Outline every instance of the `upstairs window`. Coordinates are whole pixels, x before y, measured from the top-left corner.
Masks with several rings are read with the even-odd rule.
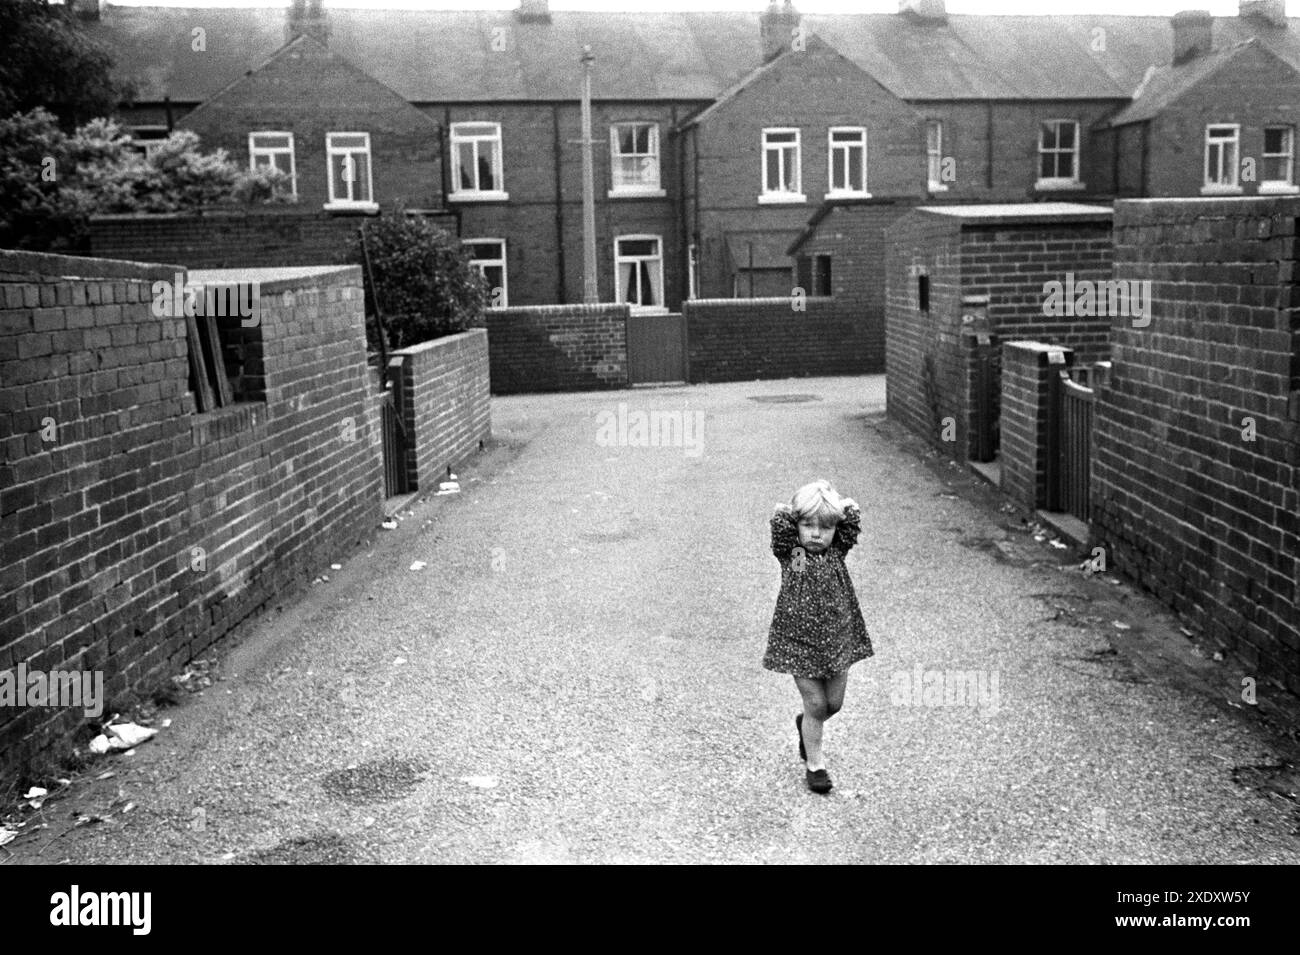
[[[261,167],[269,167],[277,169],[286,174],[290,180],[291,194],[296,196],[296,175],[293,134],[286,132],[253,132],[249,137],[250,169],[255,170]]]
[[[327,132],[327,143],[330,208],[373,207],[369,133],[353,133]]]
[[[866,129],[861,127],[832,127],[829,131],[829,179],[831,195],[867,195],[866,184]]]
[[[452,199],[474,199],[509,198],[504,190],[502,162],[502,133],[500,124],[488,122],[466,122],[451,124],[452,179],[453,183]]]
[[[1294,126],[1265,126],[1264,131],[1264,146],[1262,154],[1260,192],[1277,191],[1295,191],[1294,172]]]
[[[762,162],[763,190],[758,202],[803,202],[807,199],[801,192],[800,131],[796,128],[773,128],[763,130]]]
[[[651,123],[622,123],[611,126],[611,153],[612,187],[610,195],[662,194],[660,178],[658,125]]]
[[[930,192],[946,191],[947,187],[942,181],[943,163],[943,122],[936,120],[929,120],[926,124],[927,146],[927,168],[928,188]]]
[[[1079,122],[1072,120],[1049,120],[1040,124],[1039,155],[1039,178],[1038,183],[1039,187],[1067,186],[1079,183]]]
[[[488,307],[508,307],[505,241],[500,239],[472,239],[463,241],[470,253],[471,264],[483,277],[488,289]]]
[[[152,125],[128,126],[131,143],[131,148],[143,154],[146,158],[150,158],[166,140],[170,134],[166,126]]]
[[[1240,126],[1233,124],[1207,125],[1205,151],[1205,175],[1203,192],[1240,192],[1238,179]]]

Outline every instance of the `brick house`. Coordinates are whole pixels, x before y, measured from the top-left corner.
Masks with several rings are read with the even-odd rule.
[[[248,94],[298,55],[330,73],[321,89],[337,89],[346,75],[383,103],[384,122],[410,123],[408,144],[390,152],[376,129],[371,138],[375,204],[426,203],[455,211],[462,235],[507,305],[574,302],[582,295],[580,50],[592,48],[598,276],[600,299],[675,310],[688,295],[786,294],[782,277],[796,278],[789,249],[824,203],[859,198],[923,199],[930,204],[1045,201],[1108,202],[1117,195],[1199,195],[1208,156],[1250,158],[1280,186],[1294,186],[1295,69],[1300,68],[1300,30],[1285,17],[1284,0],[1241,0],[1239,16],[1196,20],[1203,63],[1190,67],[1181,60],[1188,18],[1082,15],[1060,17],[947,15],[942,0],[901,0],[899,13],[801,15],[788,0],[772,1],[762,13],[592,13],[550,10],[546,0],[523,0],[515,11],[325,10],[319,0],[295,0],[289,10],[115,7],[92,0],[73,0],[141,92],[124,116],[142,138],[203,119],[214,141],[244,143],[255,128],[273,132],[291,120],[268,88],[262,117],[233,107],[244,76]],[[313,126],[312,154],[294,158],[304,189],[329,184],[328,145]],[[332,58],[280,50],[303,32],[326,46]],[[431,120],[427,137],[379,91],[386,89]],[[320,119],[353,99],[317,93],[313,105]],[[1240,139],[1225,131],[1208,144],[1203,124],[1240,127]],[[201,107],[224,93],[226,103],[204,119]],[[262,162],[281,146],[269,141]],[[844,221],[836,211],[819,225]]]

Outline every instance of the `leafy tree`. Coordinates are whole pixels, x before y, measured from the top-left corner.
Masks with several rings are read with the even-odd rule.
[[[286,177],[263,170],[243,171],[221,150],[206,154],[199,151],[199,137],[191,131],[176,131],[145,157],[133,147],[130,138],[116,122],[95,118],[68,136],[61,131],[53,114],[40,108],[0,121],[0,246],[39,249],[77,249],[85,234],[88,217],[95,214],[141,212],[174,212],[237,201],[252,203],[274,200]]]
[[[364,226],[370,266],[365,279],[369,315],[377,296],[391,348],[400,348],[463,331],[481,321],[488,295],[486,284],[458,240],[419,216],[407,216],[400,208],[395,214],[370,221]],[[360,229],[352,240],[351,253],[354,262],[364,263]],[[373,347],[378,347],[378,337],[372,320],[367,320],[368,336]]]
[[[129,86],[115,82],[112,76],[113,59],[109,52],[81,30],[75,16],[67,5],[53,6],[46,0],[0,0],[0,117],[44,106],[75,122],[112,112],[118,103],[132,94]]]

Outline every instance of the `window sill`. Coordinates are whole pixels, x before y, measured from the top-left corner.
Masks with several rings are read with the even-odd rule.
[[[1280,181],[1272,181],[1270,182],[1261,182],[1258,189],[1258,195],[1291,195],[1300,194],[1300,186],[1294,185]]]
[[[758,196],[757,200],[759,204],[804,204],[808,201],[806,195],[799,193],[766,193]]]
[[[510,198],[508,192],[501,190],[491,190],[475,192],[453,192],[448,195],[448,200],[456,202],[483,202],[506,201]]]
[[[939,193],[948,191],[949,186],[934,182],[930,182],[928,185],[928,191],[932,193]]]
[[[1085,191],[1086,185],[1080,181],[1074,180],[1040,180],[1035,183],[1035,189],[1041,191]]]
[[[619,303],[622,304],[629,304],[631,312],[638,315],[666,315],[670,313],[666,306],[642,306],[630,303]]]
[[[608,190],[607,198],[614,199],[635,198],[666,198],[666,191],[660,188],[646,188],[642,189],[634,188],[622,188]]]
[[[323,205],[324,210],[332,212],[347,212],[369,214],[375,214],[379,212],[379,204],[372,202],[345,202],[333,201]]]
[[[1201,187],[1200,194],[1206,196],[1234,196],[1243,194],[1243,189],[1239,186],[1214,184]]]
[[[824,200],[853,199],[867,199],[872,198],[872,194],[868,192],[864,191],[837,190],[828,192],[824,196]]]

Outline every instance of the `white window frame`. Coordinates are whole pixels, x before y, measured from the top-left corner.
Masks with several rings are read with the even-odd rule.
[[[801,187],[802,162],[801,157],[801,130],[796,127],[769,127],[762,130],[761,148],[760,153],[761,167],[760,171],[762,191],[758,198],[760,204],[804,203],[808,200]],[[793,148],[793,189],[779,190],[770,190],[767,178],[767,163],[768,153],[774,151],[782,152]],[[769,134],[791,134],[795,135],[793,143],[785,142],[769,144],[768,140]]]
[[[462,245],[466,247],[478,245],[499,245],[500,253],[499,259],[471,259],[470,264],[482,274],[488,266],[499,266],[501,270],[501,280],[502,300],[499,307],[508,307],[509,301],[508,285],[507,244],[504,238],[480,237],[462,240]],[[489,298],[491,295],[491,287],[489,287]],[[497,307],[490,304],[489,307]]]
[[[374,201],[373,180],[373,157],[369,132],[353,131],[328,131],[326,135],[326,151],[329,200],[323,207],[332,210],[349,210],[378,211],[378,204]],[[333,158],[337,155],[349,155],[363,151],[366,157],[367,193],[371,199],[359,200],[348,198],[336,198],[338,194],[334,177]],[[364,147],[337,147],[332,144],[334,136],[364,136],[365,143]],[[348,193],[352,192],[354,183],[344,182]]]
[[[639,262],[651,260],[651,257],[637,255],[629,256],[621,255],[619,249],[621,243],[625,241],[653,241],[657,243],[658,253],[657,257],[658,267],[658,285],[661,301],[659,305],[649,306],[630,303],[632,309],[640,313],[667,313],[668,309],[664,303],[666,299],[666,290],[664,274],[664,248],[662,236],[653,234],[626,234],[616,236],[613,244],[614,256],[614,275],[615,301],[622,304],[625,300],[621,279],[621,265],[625,262]]]
[[[1041,189],[1079,189],[1084,187],[1081,181],[1081,124],[1077,119],[1063,118],[1052,118],[1040,121],[1038,147],[1036,158],[1038,178],[1035,187]],[[1069,177],[1042,177],[1042,157],[1046,154],[1058,156],[1069,153],[1073,156],[1073,175]],[[1047,149],[1044,144],[1044,127],[1051,125],[1056,126],[1056,141],[1060,142],[1060,127],[1066,124],[1072,125],[1074,129],[1073,141],[1074,145],[1072,149],[1063,149],[1058,146]]]
[[[948,186],[942,182],[943,156],[943,121],[939,119],[927,119],[925,124],[926,132],[926,145],[928,192],[942,192],[948,190]],[[932,147],[930,133],[931,129],[937,130]]]
[[[1266,159],[1286,158],[1286,179],[1260,179],[1259,194],[1294,194],[1300,191],[1300,187],[1295,184],[1295,149],[1296,129],[1294,125],[1282,123],[1266,124],[1263,129],[1266,144],[1267,133],[1271,130],[1283,130],[1286,134],[1287,152],[1270,153],[1261,148],[1261,166]]]
[[[153,154],[166,140],[170,134],[166,126],[156,125],[141,125],[139,126],[128,127],[132,147],[139,149],[148,160]],[[146,138],[141,138],[141,133],[162,134],[149,136]]]
[[[504,183],[503,140],[502,123],[484,120],[466,120],[450,124],[451,180],[452,189],[447,198],[457,201],[500,201],[509,199]],[[468,143],[473,144],[475,163],[473,177],[476,184],[478,179],[477,166],[479,143],[494,143],[494,157],[491,169],[498,188],[485,190],[479,188],[465,189],[461,185],[460,145]],[[466,127],[493,127],[491,133],[465,132]]]
[[[659,124],[651,121],[625,121],[611,124],[610,135],[611,187],[608,192],[608,198],[631,197],[663,197],[667,194],[662,187]],[[641,157],[653,159],[653,182],[641,183],[620,183],[618,170],[624,156]],[[648,127],[650,132],[648,143],[650,152],[646,154],[635,153],[627,154],[619,152],[619,130],[629,127],[639,128]]]
[[[258,130],[249,133],[249,167],[250,171],[257,169],[257,158],[288,154],[289,160],[289,174],[291,178],[291,195],[297,197],[296,153],[294,136],[292,132],[284,131]],[[288,138],[288,147],[260,147],[255,144],[255,139],[260,136],[282,136]],[[274,162],[270,164],[276,168]]]
[[[1213,123],[1206,126],[1204,151],[1203,184],[1201,191],[1203,195],[1233,195],[1242,193],[1239,179],[1240,165],[1240,124],[1220,123]],[[1216,172],[1221,176],[1225,170],[1230,173],[1230,182],[1221,182],[1211,178],[1211,143],[1219,145],[1217,167]],[[1231,136],[1211,136],[1212,131],[1231,131]],[[1225,162],[1227,145],[1231,145],[1232,154],[1230,162]]]
[[[870,198],[870,193],[867,188],[868,169],[867,164],[867,131],[865,127],[857,126],[837,126],[828,128],[827,138],[828,152],[828,191],[825,198],[853,197]],[[834,158],[837,150],[843,150],[846,154],[845,170],[847,175],[849,167],[847,155],[851,150],[861,148],[862,158],[862,189],[846,188],[836,188],[834,180]],[[859,134],[859,139],[852,143],[835,143],[835,133],[850,133]]]

